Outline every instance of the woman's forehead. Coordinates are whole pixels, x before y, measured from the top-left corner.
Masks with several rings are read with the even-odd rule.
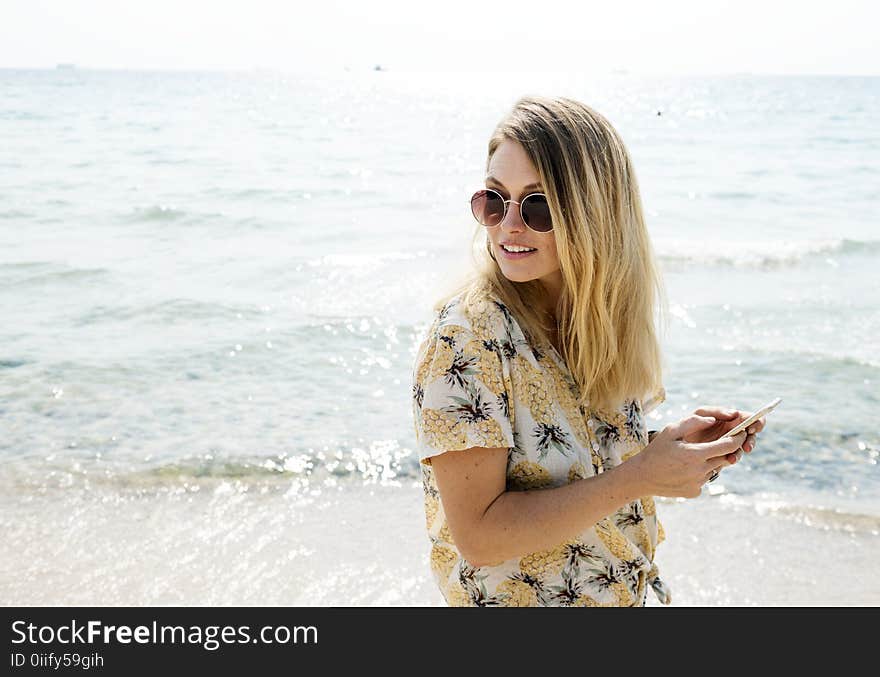
[[[526,187],[540,183],[540,178],[531,161],[525,151],[519,143],[509,140],[504,140],[498,147],[490,159],[487,174],[487,181],[492,181],[508,188]]]

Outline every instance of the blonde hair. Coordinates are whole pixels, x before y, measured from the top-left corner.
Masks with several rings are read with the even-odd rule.
[[[516,141],[523,147],[539,175],[550,209],[563,286],[554,314],[563,357],[580,390],[580,405],[612,411],[630,399],[639,399],[662,386],[662,358],[654,321],[655,303],[660,300],[659,314],[666,320],[666,296],[645,223],[636,175],[624,143],[608,120],[590,107],[573,99],[526,96],[517,101],[508,115],[497,125],[488,143],[487,168],[495,151],[504,140]],[[434,304],[437,312],[454,296],[461,293],[466,308],[488,291],[494,293],[512,313],[529,339],[538,345],[550,346],[550,320],[544,313],[546,293],[539,281],[515,282],[506,279],[492,255],[483,226],[477,225],[472,243],[476,267],[467,278]],[[486,246],[479,245],[479,237],[486,237]]]

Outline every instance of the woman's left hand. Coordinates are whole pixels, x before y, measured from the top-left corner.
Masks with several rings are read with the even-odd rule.
[[[684,441],[692,443],[701,443],[713,441],[719,438],[751,415],[747,412],[717,407],[703,407],[695,410],[697,415],[714,417],[717,422],[713,425],[699,430],[684,438]],[[749,424],[747,437],[742,446],[742,450],[748,453],[754,450],[756,443],[756,435],[763,430],[765,423],[765,416]],[[742,454],[738,452],[728,455],[728,460],[735,462]]]

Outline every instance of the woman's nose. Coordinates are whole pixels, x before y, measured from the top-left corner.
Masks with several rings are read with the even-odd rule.
[[[520,204],[512,201],[508,205],[507,213],[505,215],[501,223],[499,224],[503,229],[515,231],[524,230],[526,227],[522,220],[520,212]]]

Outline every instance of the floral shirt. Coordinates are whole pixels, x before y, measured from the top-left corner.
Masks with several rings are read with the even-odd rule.
[[[471,314],[466,313],[460,295],[450,300],[435,318],[419,348],[413,371],[413,413],[422,478],[432,574],[449,606],[644,606],[647,587],[652,587],[660,600],[669,604],[669,592],[653,562],[656,547],[665,537],[651,496],[645,496],[626,505],[583,532],[549,550],[530,553],[495,564],[475,567],[462,557],[450,534],[431,465],[431,456],[472,447],[508,447],[507,491],[559,486],[604,472],[642,450],[648,442],[644,415],[666,398],[662,388],[645,400],[628,400],[620,410],[605,412],[577,405],[577,386],[559,353],[549,344],[540,348],[530,344],[507,308],[493,295],[485,293]]]

